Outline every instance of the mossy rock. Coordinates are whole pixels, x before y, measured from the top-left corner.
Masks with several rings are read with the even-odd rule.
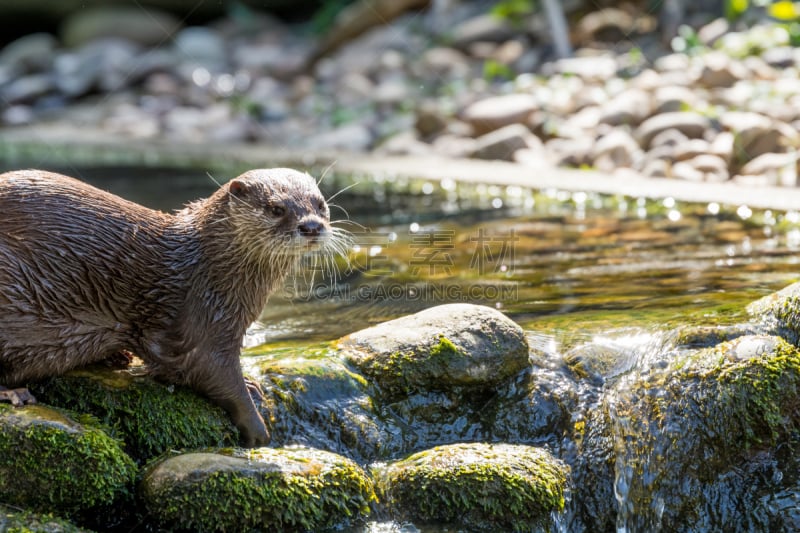
[[[358,465],[344,457],[328,452],[306,448],[261,448],[248,450],[237,449],[211,453],[189,453],[168,458],[150,467],[141,483],[141,493],[148,512],[161,527],[199,531],[318,531],[359,520],[370,513],[370,504],[376,500],[372,481]]]
[[[798,345],[800,341],[800,282],[788,286],[777,292],[764,297],[750,304],[747,308],[748,313],[756,320],[761,323],[764,329],[769,333],[782,337],[792,344]]]
[[[16,510],[6,507],[0,504],[0,531],[11,533],[91,533],[89,530],[83,529],[67,521],[49,514],[40,514]]]
[[[792,440],[800,428],[800,351],[779,337],[749,335],[713,347],[677,355],[666,368],[653,368],[650,372],[621,381],[606,397],[603,407],[608,412],[609,434],[626,446],[616,448],[617,472],[626,472],[629,476],[617,480],[617,486],[626,488],[624,494],[618,491],[629,517],[628,524],[634,529],[649,530],[656,524],[667,530],[689,531],[693,525],[704,529],[714,529],[713,523],[707,528],[695,520],[699,517],[709,520],[724,518],[718,525],[735,530],[760,529],[752,524],[767,523],[771,512],[766,495],[782,491],[780,479],[764,473],[776,468],[782,470],[776,451],[783,447],[793,448]]]
[[[395,518],[431,522],[455,524],[475,530],[498,531],[525,531],[548,527],[551,512],[563,510],[565,502],[564,495],[569,468],[544,449],[521,445],[476,443],[441,446],[417,453],[387,466],[377,472],[379,486],[387,499]]]
[[[462,389],[491,389],[511,378],[529,366],[529,349],[523,330],[499,311],[488,307],[469,304],[449,304],[435,307],[354,333],[340,340],[338,344],[352,364],[378,387],[385,399],[392,400],[416,393]]]
[[[16,408],[0,404],[0,501],[28,509],[48,512],[53,511],[66,516],[72,516],[99,505],[109,504],[129,495],[137,469],[132,459],[122,451],[120,443],[107,435],[93,419],[38,405]]]
[[[135,376],[136,369],[115,370],[99,367],[90,367],[30,385],[31,390],[40,402],[95,416],[104,424],[112,428],[115,435],[125,442],[126,451],[141,464],[171,449],[193,449],[234,445],[239,435],[226,413],[219,407],[187,388],[162,384],[146,376]]]

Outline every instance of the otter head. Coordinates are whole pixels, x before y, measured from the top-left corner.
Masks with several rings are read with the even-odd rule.
[[[251,170],[234,179],[224,186],[227,192],[229,216],[243,244],[247,245],[251,252],[260,253],[267,257],[297,258],[310,251],[325,247],[331,233],[329,208],[314,179],[307,174],[285,168]]]

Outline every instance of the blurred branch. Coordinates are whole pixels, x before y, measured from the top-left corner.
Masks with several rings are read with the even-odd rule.
[[[566,18],[561,3],[556,0],[542,0],[542,2],[548,22],[552,30],[552,35],[556,56],[560,58],[572,56],[572,48],[569,39],[569,33]]]
[[[333,25],[322,38],[318,44],[307,65],[310,68],[320,59],[336,50],[343,45],[376,26],[385,25],[405,12],[414,9],[426,8],[431,1],[427,0],[360,0],[342,10],[334,20]]]

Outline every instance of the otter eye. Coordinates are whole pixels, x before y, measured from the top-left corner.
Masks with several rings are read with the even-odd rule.
[[[269,206],[269,213],[273,216],[277,218],[282,217],[286,214],[286,209],[282,206],[276,205],[272,205],[274,206]]]
[[[324,200],[321,200],[318,204],[318,210],[324,212],[326,208],[326,204]]]

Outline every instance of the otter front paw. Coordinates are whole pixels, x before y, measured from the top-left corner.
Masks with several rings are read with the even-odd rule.
[[[26,404],[36,404],[36,399],[27,388],[9,389],[0,385],[0,402],[9,402],[16,407],[20,407]]]
[[[258,419],[249,420],[249,423],[238,426],[242,445],[248,448],[253,448],[265,446],[269,444],[271,440],[271,436],[262,419],[259,416]]]

